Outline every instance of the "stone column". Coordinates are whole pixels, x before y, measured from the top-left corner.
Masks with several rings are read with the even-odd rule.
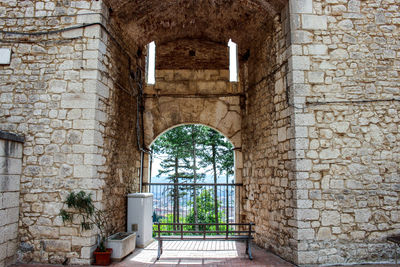
[[[22,154],[24,138],[18,135],[12,134],[6,132],[0,131],[0,266],[5,266],[13,264],[16,259],[16,255],[18,244],[18,229],[19,207],[19,201],[20,183],[22,163]]]
[[[290,16],[291,38],[291,46],[289,50],[292,55],[288,58],[289,68],[288,80],[289,90],[289,101],[293,108],[292,125],[294,128],[294,138],[293,147],[295,152],[294,156],[295,202],[296,208],[294,212],[294,218],[297,223],[297,235],[298,249],[297,264],[313,264],[317,263],[318,254],[314,252],[308,252],[307,240],[313,240],[317,237],[313,226],[319,223],[320,213],[321,211],[313,206],[312,195],[315,190],[313,182],[310,179],[310,173],[313,168],[312,160],[306,157],[306,153],[309,147],[309,132],[316,123],[314,113],[305,107],[306,99],[310,92],[310,84],[306,82],[306,77],[311,69],[311,59],[310,55],[326,55],[328,50],[326,45],[313,44],[313,39],[314,31],[322,31],[327,29],[327,17],[324,15],[317,14],[313,8],[313,0],[292,0],[289,2]],[[321,75],[314,72],[314,76]]]

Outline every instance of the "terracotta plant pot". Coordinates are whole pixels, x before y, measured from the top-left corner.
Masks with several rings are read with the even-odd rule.
[[[112,249],[108,247],[106,252],[101,252],[96,249],[97,250],[93,252],[95,259],[95,265],[99,265],[106,266],[111,264],[111,259]]]

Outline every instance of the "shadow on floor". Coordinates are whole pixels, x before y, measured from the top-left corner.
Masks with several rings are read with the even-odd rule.
[[[249,260],[245,252],[245,244],[241,242],[229,241],[164,241],[164,251],[160,259],[156,261],[157,251],[157,242],[152,243],[144,249],[138,249],[132,254],[119,263],[115,263],[112,265],[116,267],[135,266],[223,266],[282,266],[295,266],[272,254],[253,245],[252,248],[253,260]]]
[[[245,244],[241,242],[229,241],[164,241],[164,251],[160,259],[156,261],[157,251],[157,242],[153,242],[145,248],[137,248],[132,254],[127,256],[122,262],[113,262],[111,266],[116,267],[134,267],[155,266],[159,267],[164,266],[208,266],[212,267],[217,266],[249,267],[253,266],[272,267],[293,267],[294,265],[269,252],[254,245],[252,247],[253,260],[249,260],[245,252]],[[12,267],[38,267],[63,266],[61,265],[27,264],[12,265]],[[371,264],[369,265],[350,265],[353,267],[370,267],[374,266],[385,267],[394,267],[400,265],[390,264]]]

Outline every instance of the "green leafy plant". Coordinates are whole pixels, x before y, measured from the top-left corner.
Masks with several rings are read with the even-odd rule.
[[[206,189],[201,191],[201,193],[196,197],[197,201],[196,203],[198,212],[198,222],[201,223],[210,223],[210,224],[223,222],[225,218],[225,212],[218,211],[218,217],[215,216],[214,210],[218,210],[221,205],[220,201],[215,202],[214,198],[213,189]],[[213,226],[200,226],[198,230],[204,230],[203,228],[208,231],[215,230],[219,230],[218,231],[227,229],[223,226],[219,227]],[[186,218],[187,223],[195,223],[194,214],[194,208],[193,206]],[[189,202],[189,205],[194,205],[194,202]],[[217,208],[214,207],[215,203],[217,203]],[[189,227],[195,230],[193,226]],[[217,221],[217,217],[221,221]]]
[[[91,195],[83,191],[79,191],[78,193],[70,192],[63,204],[69,208],[67,209],[61,209],[59,213],[64,223],[67,222],[72,222],[76,216],[82,222],[80,222],[82,230],[88,230],[93,229],[94,225],[99,231],[98,246],[98,250],[102,252],[106,252],[106,238],[110,233],[111,227],[109,221],[105,212],[96,208],[93,202]]]

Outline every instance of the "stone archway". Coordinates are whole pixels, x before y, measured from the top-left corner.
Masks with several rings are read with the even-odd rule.
[[[147,173],[149,177],[143,186],[143,192],[154,193],[153,204],[153,209],[155,218],[163,218],[164,222],[179,222],[179,218],[185,218],[191,209],[193,209],[193,196],[198,196],[211,190],[215,205],[216,209],[213,209],[214,219],[220,223],[228,222],[233,223],[240,223],[240,212],[243,195],[243,184],[236,178],[241,176],[242,167],[238,168],[238,157],[242,158],[241,149],[235,146],[229,138],[218,130],[211,126],[197,123],[182,123],[184,124],[175,125],[167,129],[158,135],[151,143],[150,148],[156,141],[156,140],[176,128],[183,127],[184,131],[188,131],[187,127],[194,126],[196,130],[197,126],[213,129],[220,137],[224,137],[230,144],[230,151],[233,156],[233,168],[234,172],[229,174],[224,171],[224,175],[222,175],[222,171],[217,162],[217,173],[209,172],[208,168],[212,168],[212,163],[208,162],[206,167],[200,163],[204,158],[200,157],[197,158],[198,174],[197,182],[183,177],[178,177],[174,176],[174,171],[170,170],[166,173],[164,167],[160,167],[162,163],[167,158],[162,152],[153,152],[145,155],[146,165],[150,169]],[[167,217],[171,212],[168,205],[164,207],[162,203],[168,203],[168,198],[172,195],[162,195],[173,190],[184,192],[181,196],[177,193],[177,197],[173,200],[175,207],[181,207],[176,209],[172,209],[173,217]],[[216,149],[219,157],[224,153],[228,153],[227,149],[224,145],[218,144]],[[196,146],[197,153],[204,148],[203,143]],[[190,150],[191,145],[186,144],[179,144],[179,147],[184,147]],[[185,173],[187,170],[183,167],[174,167]],[[178,166],[185,164],[180,157]],[[193,192],[193,188],[198,189],[197,194]],[[211,175],[211,180],[207,179],[207,174]],[[163,170],[162,174],[154,171]],[[193,161],[189,156],[186,160]],[[169,156],[168,165],[171,163]],[[177,131],[181,133],[182,128]],[[157,166],[155,169],[153,163]],[[165,176],[168,177],[166,181]]]
[[[267,241],[276,240],[276,228],[287,234],[277,246],[288,251],[287,255],[293,255],[288,239],[293,237],[292,226],[286,223],[291,214],[278,216],[290,203],[280,201],[286,197],[283,183],[271,194],[265,190],[277,182],[268,176],[277,168],[281,168],[279,179],[288,177],[286,140],[279,139],[282,150],[265,154],[265,147],[274,146],[278,128],[286,130],[290,113],[285,102],[284,82],[287,72],[284,67],[288,18],[286,0],[202,1],[188,1],[183,9],[181,1],[128,1],[124,0],[102,1],[52,1],[28,7],[35,1],[9,1],[0,4],[2,12],[12,17],[18,14],[45,14],[49,17],[38,16],[32,29],[17,38],[13,34],[8,37],[13,50],[13,62],[0,75],[12,93],[1,96],[8,105],[15,99],[11,116],[1,116],[2,128],[26,134],[21,184],[20,239],[32,247],[29,258],[37,262],[83,264],[89,264],[96,239],[95,232],[83,233],[76,224],[65,227],[59,222],[58,211],[67,191],[86,190],[92,192],[98,204],[106,209],[110,208],[116,230],[125,230],[126,198],[129,183],[136,185],[141,158],[136,142],[136,108],[137,90],[130,85],[131,70],[145,68],[143,48],[149,41],[155,40],[159,48],[165,47],[164,60],[159,62],[156,85],[144,88],[144,119],[145,145],[163,131],[180,123],[201,123],[212,127],[227,135],[238,149],[243,146],[246,168],[238,169],[243,167],[241,150],[236,150],[236,180],[245,177],[246,197],[244,218],[258,223],[256,242],[266,247]],[[229,83],[226,45],[230,38],[239,45],[240,83]],[[27,31],[26,25],[32,25],[30,16],[21,19],[22,25],[4,25],[4,31]],[[20,82],[26,80],[24,72],[13,70],[25,69],[28,65],[33,68],[27,85]],[[258,213],[258,209],[265,206],[272,207],[274,214]],[[30,33],[37,42],[27,43],[25,39]],[[264,204],[267,195],[271,201]]]
[[[147,145],[159,134],[173,125],[184,123],[204,123],[221,131],[242,149],[244,163],[241,173],[246,191],[243,206],[243,219],[257,223],[255,242],[298,264],[333,264],[348,261],[358,262],[385,261],[392,256],[385,237],[399,231],[398,219],[400,215],[398,180],[399,107],[398,70],[399,47],[392,40],[399,40],[398,21],[398,3],[394,1],[341,1],[292,0],[134,1],[130,0],[28,1],[0,1],[0,15],[7,20],[0,27],[2,38],[2,62],[10,62],[0,66],[0,129],[26,136],[22,156],[19,204],[19,239],[25,261],[53,263],[89,264],[96,241],[96,232],[82,233],[78,224],[62,226],[58,214],[67,191],[85,190],[92,192],[99,206],[112,208],[115,230],[125,230],[126,192],[138,190],[138,171],[143,162],[137,143],[137,109],[138,89],[130,84],[131,71],[145,69],[145,44],[155,41],[164,59],[158,61],[156,85],[144,88],[145,141]],[[228,82],[226,44],[230,38],[238,44],[240,78],[237,84]],[[9,245],[0,241],[0,251],[7,246],[12,262],[18,245],[12,241]],[[12,230],[0,230],[14,233],[7,240],[16,240],[16,224],[12,222]],[[12,218],[4,209],[0,209],[3,218]],[[350,256],[348,246],[360,252]],[[360,230],[349,234],[348,228]],[[5,258],[0,254],[0,266]],[[16,193],[6,195],[15,199]]]
[[[166,97],[161,99],[157,98],[147,99],[145,103],[145,113],[144,117],[145,135],[145,144],[148,145],[162,133],[175,126],[182,124],[201,124],[212,127],[220,132],[228,138],[236,148],[241,148],[241,112],[238,97],[224,97],[213,99],[208,99],[192,98],[194,99]]]
[[[242,142],[242,125],[241,121],[242,117],[240,85],[229,83],[229,73],[226,69],[216,70],[194,70],[186,69],[184,70],[157,70],[156,85],[149,85],[144,88],[145,97],[144,110],[144,143],[147,148],[161,134],[169,129],[181,124],[202,124],[215,129],[221,133],[230,140],[235,148],[235,182],[242,182],[243,155],[241,150]],[[148,181],[148,172],[144,170],[143,180]],[[144,166],[148,166],[148,157],[146,154]],[[231,93],[233,88],[236,93]],[[178,93],[176,88],[179,88]]]

